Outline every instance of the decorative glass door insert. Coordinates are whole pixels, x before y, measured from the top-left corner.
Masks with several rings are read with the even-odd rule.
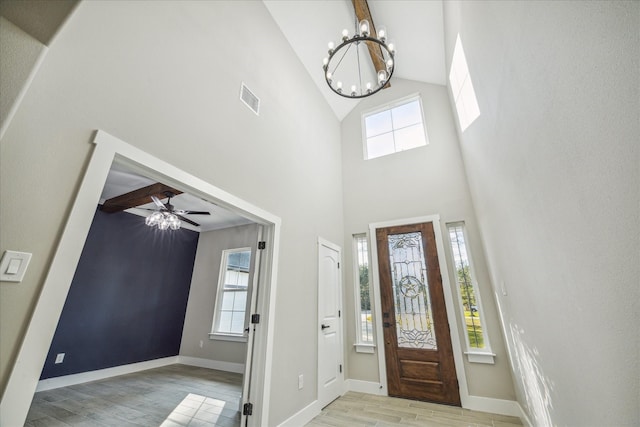
[[[392,277],[392,289],[394,301],[398,347],[428,349],[436,350],[437,346],[435,330],[433,320],[427,275],[427,267],[423,250],[423,241],[421,232],[410,232],[412,233],[392,234],[388,235],[388,242],[390,262]]]

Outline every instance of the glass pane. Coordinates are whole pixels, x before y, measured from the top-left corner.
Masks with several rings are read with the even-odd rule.
[[[219,323],[218,332],[227,332],[225,333],[231,332],[231,328],[232,312],[230,311],[221,311],[220,315],[220,319]]]
[[[368,247],[366,234],[354,235],[356,246],[356,254],[358,274],[359,293],[360,301],[360,322],[358,326],[361,333],[360,341],[365,342],[373,342],[372,323],[371,309],[370,288],[368,261]]]
[[[241,252],[236,252],[228,254],[227,268],[237,270],[248,271],[249,269],[251,251],[243,251]]]
[[[425,136],[423,125],[421,123],[419,124],[408,127],[395,131],[395,135],[396,151],[400,151],[418,147],[426,145],[426,141]]]
[[[230,333],[243,334],[244,332],[244,321],[245,315],[244,311],[239,312],[234,310],[231,324],[231,328]]]
[[[423,251],[422,236],[420,232],[388,235],[389,254],[392,277],[392,288],[394,299],[398,346],[408,348],[437,349],[436,339],[427,280],[427,268]]]
[[[232,292],[236,295],[235,296],[233,307],[234,312],[235,311],[240,311],[244,312],[246,307],[246,300],[247,292],[245,291],[235,291],[237,292]]]
[[[395,151],[393,133],[387,133],[378,136],[367,139],[367,158],[370,159],[394,153]]]
[[[370,116],[365,117],[365,123],[366,137],[368,138],[392,131],[392,125],[391,114],[390,110],[386,110],[379,113],[368,115]]]
[[[456,275],[459,287],[461,300],[470,347],[475,348],[484,348],[484,341],[483,332],[478,304],[473,283],[463,229],[461,225],[449,226],[449,237],[450,237],[456,270]]]
[[[223,292],[222,297],[222,304],[221,309],[224,310],[232,310],[234,305],[234,296],[236,292]]]
[[[422,117],[420,105],[418,99],[392,109],[393,128],[397,130],[398,129],[417,124],[422,122]]]

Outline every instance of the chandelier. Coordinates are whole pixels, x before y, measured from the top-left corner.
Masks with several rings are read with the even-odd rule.
[[[354,35],[350,37],[347,29],[342,31],[342,42],[337,46],[332,42],[328,43],[328,56],[323,59],[323,67],[326,82],[332,91],[341,96],[353,99],[363,98],[374,94],[388,86],[394,71],[395,64],[394,60],[395,50],[394,44],[387,41],[387,33],[385,27],[380,27],[375,35],[376,31],[367,20],[363,19],[358,24]],[[370,55],[371,61],[365,59]],[[348,88],[344,87],[344,83],[350,86]]]

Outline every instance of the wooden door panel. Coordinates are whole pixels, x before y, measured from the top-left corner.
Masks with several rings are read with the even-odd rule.
[[[461,406],[459,394],[436,246],[433,222],[378,229],[376,233],[383,323],[383,331],[389,395]]]
[[[440,364],[436,362],[425,362],[413,360],[405,360],[399,359],[400,367],[400,375],[402,379],[409,380],[425,380],[442,382]]]

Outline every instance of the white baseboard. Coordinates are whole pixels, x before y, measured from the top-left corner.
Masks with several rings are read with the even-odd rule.
[[[463,408],[472,410],[492,413],[517,417],[521,417],[523,411],[517,401],[507,400],[470,395],[462,399],[462,404]]]
[[[364,393],[378,395],[384,395],[379,383],[375,382],[366,381],[351,379],[347,379],[345,382],[345,391],[351,391]]]
[[[280,427],[297,427],[305,425],[322,412],[317,399],[310,404],[293,415],[277,426]]]
[[[245,364],[205,359],[186,356],[177,356],[177,363],[193,366],[219,370],[229,372],[240,373],[244,373],[245,368]]]
[[[164,358],[130,364],[98,370],[52,378],[39,381],[35,392],[49,390],[89,382],[151,369],[176,364],[181,364],[238,373],[244,373],[244,364],[235,363],[182,356],[173,356]]]
[[[103,369],[42,380],[38,382],[36,392],[54,389],[103,379],[141,371],[165,366],[178,363],[178,356],[174,356],[164,358],[141,362]]]

